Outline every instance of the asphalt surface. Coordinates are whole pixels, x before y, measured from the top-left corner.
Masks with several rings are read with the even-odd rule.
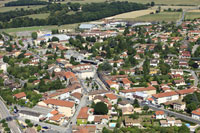
[[[0,114],[3,120],[4,119],[5,119],[9,117],[13,117],[12,116],[7,108],[4,103],[0,100]],[[15,121],[13,120],[9,120],[11,121],[7,121],[9,127],[12,133],[22,133],[19,127]]]

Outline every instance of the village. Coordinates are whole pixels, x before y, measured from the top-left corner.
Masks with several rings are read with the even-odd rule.
[[[41,31],[29,33],[25,32],[15,36],[3,33],[0,36],[0,92],[1,106],[0,117],[2,120],[0,126],[0,131],[9,130],[6,122],[13,122],[17,120],[17,129],[26,133],[50,131],[54,132],[97,133],[101,132],[106,133],[122,131],[142,132],[166,130],[170,132],[175,131],[182,132],[199,131],[200,117],[200,93],[199,89],[200,85],[199,81],[200,73],[200,19],[196,19],[192,21],[184,21],[181,25],[177,26],[173,22],[151,23],[147,22],[137,23],[129,23],[124,21],[109,19],[105,19],[100,22],[86,23],[80,24],[78,29],[73,30],[61,29],[63,30]]]

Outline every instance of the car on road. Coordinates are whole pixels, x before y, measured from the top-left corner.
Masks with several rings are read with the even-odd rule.
[[[50,129],[46,126],[41,127],[44,129]]]
[[[11,118],[10,116],[6,118],[6,121],[12,121],[12,116]]]

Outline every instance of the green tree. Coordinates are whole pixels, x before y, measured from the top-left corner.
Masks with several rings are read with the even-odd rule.
[[[148,111],[149,109],[149,108],[146,104],[143,108],[143,110]]]
[[[95,105],[94,109],[94,113],[97,115],[106,115],[108,113],[108,109],[107,105],[103,102],[99,102]]]
[[[37,39],[38,35],[37,36],[37,32],[32,32],[31,37],[32,35],[32,39]]]
[[[136,108],[140,107],[139,103],[137,99],[135,99],[133,105],[135,108]]]
[[[184,124],[181,124],[183,125],[179,128],[178,133],[190,133],[190,129]]]

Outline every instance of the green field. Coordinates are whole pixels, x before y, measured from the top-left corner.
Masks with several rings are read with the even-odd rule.
[[[21,6],[7,7],[0,7],[0,12],[5,12],[9,11],[18,10],[22,8],[25,10],[36,9],[38,9],[45,6],[43,5],[38,5],[36,6]]]
[[[3,31],[9,33],[13,33],[27,31],[32,31],[45,30],[60,29],[73,29],[77,27],[78,27],[79,23],[75,24],[70,24],[59,26],[55,25],[47,26],[38,26],[28,27],[14,28],[4,29],[0,30],[1,33]]]
[[[179,12],[160,12],[162,13],[154,14],[150,14],[146,15],[131,19],[127,19],[127,20],[134,21],[165,21],[169,22],[172,21],[176,21],[181,18],[181,13]]]
[[[188,20],[186,19],[191,19],[191,20],[196,18],[200,18],[200,12],[187,12],[185,15],[185,19]]]
[[[26,16],[34,19],[38,18],[39,19],[44,19],[48,17],[49,15],[49,13],[44,13],[40,14],[36,14],[28,15]]]

